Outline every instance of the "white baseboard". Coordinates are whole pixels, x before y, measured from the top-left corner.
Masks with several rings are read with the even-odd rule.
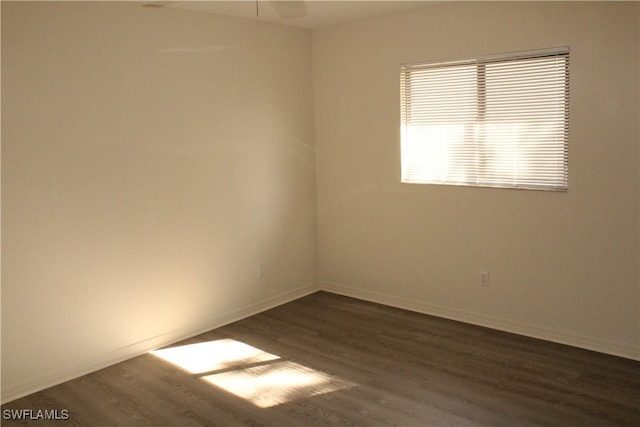
[[[224,313],[219,314],[203,324],[195,325],[161,334],[114,350],[105,354],[101,354],[86,360],[72,368],[62,370],[40,378],[28,380],[12,384],[2,384],[2,404],[99,370],[143,354],[153,349],[174,343],[251,316],[310,294],[319,290],[317,283],[312,283],[306,285]]]
[[[464,310],[436,305],[393,295],[329,282],[320,282],[320,289],[329,292],[417,312],[499,330],[590,350],[635,360],[640,360],[640,348],[626,343],[615,342],[595,337],[582,335],[564,330],[559,330],[487,315],[472,312]]]

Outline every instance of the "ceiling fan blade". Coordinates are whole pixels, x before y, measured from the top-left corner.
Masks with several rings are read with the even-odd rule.
[[[178,3],[178,1],[157,1],[155,2],[144,3],[143,2],[142,7],[147,8],[160,8],[168,6],[174,3]]]

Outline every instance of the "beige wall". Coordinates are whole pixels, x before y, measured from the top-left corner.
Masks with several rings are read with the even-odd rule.
[[[639,106],[639,3],[516,2],[512,3],[453,3],[432,6],[418,12],[375,19],[313,32],[320,273],[321,288],[394,305],[640,359],[639,278]],[[570,46],[571,64],[569,189],[567,193],[400,184],[399,146],[399,64],[550,47]],[[479,270],[490,270],[490,287],[479,287]]]
[[[2,3],[2,393],[4,401],[313,291],[319,275],[323,287],[336,292],[640,359],[639,252],[638,3],[456,3],[431,6],[420,12],[368,20],[312,33],[263,23],[125,3]],[[560,193],[399,184],[399,63],[540,48],[562,45],[571,47],[570,191]],[[479,269],[491,270],[490,287],[479,287]],[[265,263],[265,278],[255,275],[259,263]]]
[[[316,221],[311,68],[311,36],[308,31],[166,8],[142,8],[138,3],[2,3],[2,393],[3,401],[263,309],[317,289]],[[265,278],[257,278],[257,264],[265,263]]]

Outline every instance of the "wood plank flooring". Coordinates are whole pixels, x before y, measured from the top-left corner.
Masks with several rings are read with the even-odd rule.
[[[2,420],[2,425],[147,426],[640,426],[640,362],[634,361],[406,311],[323,292],[317,293],[171,346],[175,350],[194,349],[208,355],[192,373],[155,355],[147,354],[3,405],[3,419],[7,410],[28,409],[49,409],[68,410],[68,420],[48,421]],[[229,351],[220,351],[221,345],[230,345]]]

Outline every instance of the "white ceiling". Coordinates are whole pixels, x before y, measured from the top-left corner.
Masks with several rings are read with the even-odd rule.
[[[355,1],[315,0],[306,1],[284,0],[257,0],[237,0],[235,1],[151,1],[143,4],[144,7],[162,7],[177,8],[206,13],[213,13],[251,19],[257,19],[261,21],[281,24],[310,29],[315,29],[382,15],[397,13],[426,7],[437,2],[426,0],[403,1],[399,0],[359,0]]]

